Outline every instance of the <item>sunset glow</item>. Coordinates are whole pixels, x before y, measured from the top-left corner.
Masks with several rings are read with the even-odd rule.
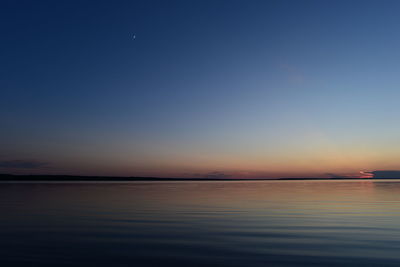
[[[295,1],[257,1],[249,5],[234,1],[211,4],[201,1],[193,3],[174,2],[167,8],[162,4],[151,4],[144,1],[114,5],[104,2],[94,5],[83,3],[79,9],[72,3],[41,5],[29,3],[22,9],[10,2],[8,8],[19,12],[9,12],[4,7],[1,16],[10,26],[1,34],[8,37],[1,42],[2,66],[2,83],[0,172],[22,174],[60,174],[183,177],[208,177],[218,173],[224,177],[251,178],[368,176],[363,171],[400,169],[400,152],[396,146],[400,133],[398,104],[400,79],[398,73],[400,39],[397,35],[399,16],[392,5],[376,5],[371,2],[349,4],[345,1],[311,1],[307,4]],[[67,19],[61,10],[69,10]],[[29,164],[9,164],[9,162],[24,162]],[[108,15],[103,19],[98,18],[102,13]]]

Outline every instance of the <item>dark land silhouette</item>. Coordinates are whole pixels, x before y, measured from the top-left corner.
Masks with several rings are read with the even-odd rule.
[[[370,178],[344,177],[337,177],[323,178],[325,177],[315,178],[304,177],[298,178],[254,178],[250,179],[244,178],[209,178],[205,177],[193,178],[173,178],[151,177],[130,177],[108,176],[85,176],[63,175],[22,175],[4,174],[0,174],[0,181],[247,181],[270,180],[345,180],[362,179],[366,180],[377,179],[400,179],[400,171],[374,171],[370,172],[374,176]]]
[[[375,171],[367,172],[373,175],[373,178],[378,179],[400,179],[400,171],[396,170],[379,170]]]

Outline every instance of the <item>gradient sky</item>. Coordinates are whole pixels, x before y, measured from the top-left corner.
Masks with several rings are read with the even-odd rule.
[[[358,175],[359,170],[400,169],[400,108],[399,104],[400,94],[400,1],[147,1],[25,1],[12,0],[0,2],[0,88],[1,92],[0,119],[0,173],[31,173],[179,177],[286,177]]]

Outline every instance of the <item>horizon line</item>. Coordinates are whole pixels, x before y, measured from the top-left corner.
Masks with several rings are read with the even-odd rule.
[[[112,176],[90,175],[78,175],[46,174],[8,174],[0,174],[0,180],[8,180],[3,178],[9,178],[10,181],[16,180],[24,180],[18,178],[25,178],[25,180],[31,180],[35,180],[40,181],[39,177],[45,178],[43,180],[49,181],[50,180],[68,180],[83,181],[87,180],[98,181],[114,180],[116,181],[121,180],[142,181],[200,181],[251,181],[282,180],[352,180],[356,179],[361,180],[383,179],[385,178],[363,177],[296,177],[270,178],[217,178],[201,177],[197,178],[177,177],[168,177],[138,176]],[[390,178],[393,179],[400,179],[400,178]]]

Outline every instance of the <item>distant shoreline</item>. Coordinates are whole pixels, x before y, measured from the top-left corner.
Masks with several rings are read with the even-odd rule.
[[[400,179],[400,178],[335,178],[254,178],[250,179],[242,178],[220,178],[222,179],[214,178],[171,178],[149,177],[129,177],[107,176],[84,176],[62,175],[20,175],[4,174],[0,174],[0,181],[117,181],[161,181],[283,181],[326,180],[370,180],[393,179]]]

